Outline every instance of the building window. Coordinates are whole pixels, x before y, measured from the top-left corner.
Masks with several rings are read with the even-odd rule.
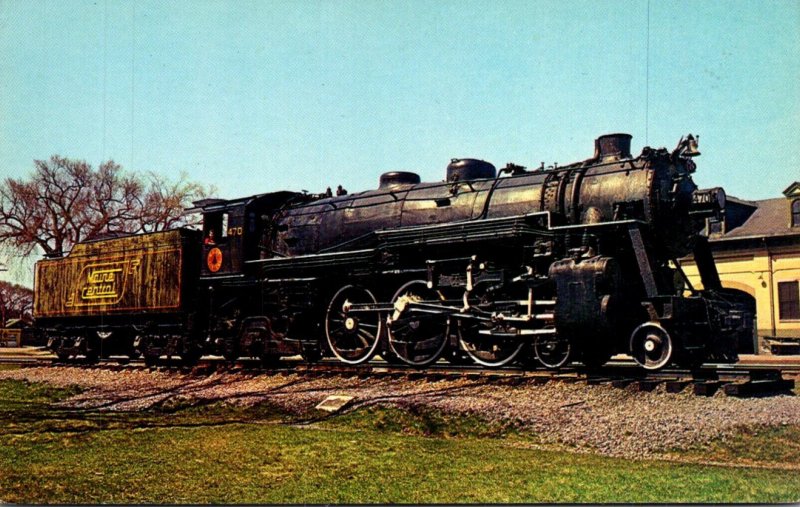
[[[715,234],[722,234],[724,231],[724,221],[720,219],[707,219],[708,227],[708,235]]]
[[[792,227],[800,227],[800,199],[795,199],[791,205],[791,223]]]
[[[797,281],[789,282],[778,282],[778,289],[779,315],[779,320],[793,320],[800,319],[800,283]]]

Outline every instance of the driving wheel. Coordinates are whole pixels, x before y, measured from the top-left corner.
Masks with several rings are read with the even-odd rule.
[[[382,320],[379,312],[349,312],[350,306],[354,304],[375,304],[376,300],[372,293],[365,288],[353,285],[348,285],[343,287],[332,297],[327,309],[325,321],[325,333],[328,344],[332,352],[339,360],[348,364],[358,364],[363,363],[371,359],[377,348],[382,329]]]
[[[391,350],[403,363],[418,367],[431,364],[441,357],[449,338],[449,319],[445,314],[432,310],[423,309],[419,311],[407,308],[409,304],[424,302],[435,304],[441,303],[444,299],[440,292],[428,288],[426,281],[416,280],[407,283],[400,287],[394,295],[392,300],[395,310],[388,328],[388,339]]]

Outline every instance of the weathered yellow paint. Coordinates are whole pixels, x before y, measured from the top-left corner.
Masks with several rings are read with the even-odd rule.
[[[38,318],[49,317],[97,315],[147,311],[167,311],[180,308],[181,287],[182,247],[180,230],[163,232],[119,238],[76,245],[66,258],[37,261],[35,275],[34,316]]]

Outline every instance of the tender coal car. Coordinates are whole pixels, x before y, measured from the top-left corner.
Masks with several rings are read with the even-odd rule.
[[[196,358],[202,353],[195,338],[186,334],[196,303],[196,284],[199,266],[199,232],[183,229],[87,242],[76,245],[67,257],[43,260],[36,263],[34,309],[37,326],[48,334],[48,347],[62,359],[80,355],[90,362],[113,355],[136,356],[136,341],[149,336],[163,337],[162,347],[170,354]],[[141,347],[150,358],[157,352]]]

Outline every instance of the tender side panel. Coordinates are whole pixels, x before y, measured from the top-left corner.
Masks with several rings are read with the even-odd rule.
[[[182,241],[180,230],[121,238],[76,246],[68,257],[62,259],[39,261],[36,266],[34,313],[37,318],[68,316],[87,316],[136,312],[159,312],[179,310],[181,306]]]

